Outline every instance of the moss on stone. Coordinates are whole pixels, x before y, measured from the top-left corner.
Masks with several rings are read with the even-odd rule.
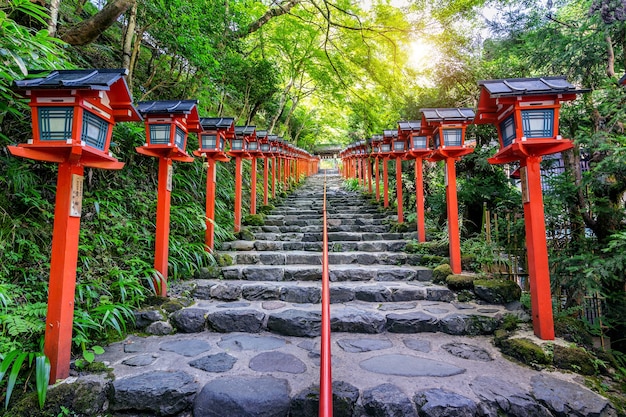
[[[506,331],[513,331],[517,329],[519,324],[519,318],[516,316],[512,314],[506,314],[503,318],[501,328]]]
[[[473,292],[468,290],[461,290],[457,295],[457,300],[462,303],[472,301],[476,298]]]
[[[225,267],[233,265],[233,259],[231,255],[227,254],[223,253],[225,254],[216,254],[215,258],[217,262],[220,267]]]
[[[242,224],[249,226],[263,226],[265,223],[263,214],[249,214],[245,216],[244,216],[242,220]]]
[[[592,346],[593,343],[592,336],[586,322],[575,317],[569,316],[557,315],[555,318],[555,335],[571,342],[586,346]]]
[[[497,347],[501,346],[502,341],[506,340],[509,336],[509,332],[508,332],[504,329],[500,328],[502,329],[497,329],[494,333],[494,342]]]
[[[550,364],[550,360],[541,347],[530,340],[525,338],[516,338],[512,339],[505,339],[500,341],[499,347],[503,353],[516,359],[523,363],[530,365],[533,364],[540,364],[545,365]]]
[[[392,233],[404,233],[408,232],[409,228],[407,224],[394,221],[389,224],[391,224],[390,231]]]
[[[251,241],[255,240],[255,236],[249,229],[245,228],[244,227],[241,231],[236,234],[236,237],[240,240]]]
[[[258,210],[259,213],[264,214],[268,214],[274,210],[275,208],[276,207],[272,204],[267,204],[269,205],[262,205]]]
[[[476,277],[472,275],[460,275],[453,274],[449,275],[445,278],[446,285],[452,290],[456,290],[473,289],[473,283]]]
[[[554,345],[553,362],[557,368],[569,370],[584,375],[594,375],[598,372],[594,364],[592,356],[586,350],[576,347],[566,347],[558,345]]]
[[[194,278],[197,279],[216,279],[221,277],[221,270],[219,267],[215,266],[211,266],[207,267],[202,267],[194,273]]]
[[[170,313],[183,309],[184,307],[183,303],[182,303],[178,300],[170,300],[162,305],[161,308],[168,313]]]
[[[474,290],[477,296],[488,303],[497,304],[502,304],[520,300],[521,295],[521,288],[513,281],[498,279],[481,279],[474,281]]]
[[[445,283],[448,276],[453,274],[453,272],[450,265],[448,264],[442,264],[438,266],[433,270],[433,275],[432,280],[434,283],[439,284]]]

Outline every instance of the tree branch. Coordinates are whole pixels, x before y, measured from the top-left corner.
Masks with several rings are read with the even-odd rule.
[[[261,17],[244,29],[235,31],[233,34],[235,38],[241,38],[245,37],[250,34],[255,32],[268,22],[273,18],[289,13],[292,8],[301,3],[302,0],[289,0],[273,8],[271,8],[264,13]]]
[[[103,9],[91,17],[65,30],[61,36],[62,40],[71,45],[83,45],[91,43],[108,28],[116,22],[120,15],[131,7],[135,0],[113,0],[106,5]]]

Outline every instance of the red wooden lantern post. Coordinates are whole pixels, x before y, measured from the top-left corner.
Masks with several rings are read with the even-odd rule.
[[[399,135],[399,129],[392,138],[391,156],[396,162],[396,188],[397,210],[398,223],[404,223],[403,208],[402,171],[402,159],[406,157],[408,149],[408,139]]]
[[[259,144],[260,155],[262,155],[263,159],[263,184],[264,189],[263,194],[263,204],[268,206],[269,202],[268,186],[269,176],[269,158],[271,154],[271,147],[268,136],[266,131],[257,131],[256,133]]]
[[[421,135],[432,135],[433,145],[433,152],[429,160],[434,161],[445,160],[446,166],[445,177],[448,227],[449,239],[450,265],[454,274],[460,274],[462,270],[461,261],[458,208],[455,161],[462,156],[473,152],[473,148],[466,147],[464,143],[465,131],[467,124],[471,123],[474,117],[474,110],[466,108],[452,108],[450,109],[422,109]]]
[[[391,152],[392,147],[392,143],[394,136],[397,136],[397,131],[389,130],[383,130],[383,136],[382,141],[380,145],[380,154],[382,155],[383,169],[383,204],[385,208],[389,207],[388,177],[388,163]]]
[[[278,139],[277,135],[268,135],[269,139],[272,158],[272,197],[276,199],[277,165],[278,156],[280,155],[280,151]]]
[[[540,163],[543,155],[558,153],[573,147],[573,142],[558,135],[558,118],[561,102],[574,100],[579,93],[588,92],[588,90],[578,90],[563,77],[546,77],[542,78],[510,79],[480,81],[481,91],[475,123],[495,125],[498,132],[501,150],[488,161],[493,164],[499,164],[520,161],[520,169],[525,222],[534,333],[543,340],[554,340],[554,329],[548,257],[540,171]]]
[[[256,130],[253,135],[249,136],[248,149],[248,153],[251,158],[251,177],[250,184],[251,188],[250,193],[250,214],[256,214],[257,196],[257,157],[262,156],[262,153],[260,147],[260,143]]]
[[[243,181],[242,174],[242,160],[249,157],[248,150],[248,143],[251,137],[255,135],[255,126],[235,126],[235,135],[230,142],[230,150],[227,155],[235,158],[235,189],[234,212],[234,233],[241,231],[242,207],[242,185]]]
[[[429,156],[432,152],[428,146],[428,138],[425,136],[420,136],[419,132],[421,128],[421,121],[409,121],[405,122],[399,122],[398,131],[399,137],[403,138],[407,141],[408,147],[406,158],[411,159],[415,159],[415,176],[416,198],[416,213],[418,240],[420,242],[426,242],[425,223],[425,207],[424,196],[423,173],[423,159]]]
[[[26,143],[7,147],[14,156],[59,164],[54,219],[44,351],[51,364],[50,383],[69,377],[79,232],[82,203],[84,167],[107,169],[121,169],[124,164],[118,161],[109,150],[113,126],[118,121],[140,121],[141,117],[133,106],[131,96],[124,78],[126,71],[122,69],[92,69],[84,70],[33,71],[30,75],[38,77],[14,82],[15,89],[25,97],[29,97],[32,114],[33,138]]]
[[[207,168],[206,203],[206,222],[205,243],[207,251],[212,252],[214,247],[215,210],[216,166],[216,162],[227,162],[230,160],[226,153],[226,141],[234,136],[234,118],[200,118],[201,131],[198,135],[199,141],[199,148],[192,153],[197,156],[206,158]]]
[[[373,155],[375,159],[374,162],[374,174],[376,200],[380,202],[380,192],[379,163],[380,147],[382,140],[382,135],[373,135],[370,140],[371,148],[371,155]]]
[[[153,281],[156,294],[163,297],[167,297],[168,257],[168,251],[170,224],[170,209],[173,168],[172,161],[193,162],[193,158],[187,154],[186,149],[188,131],[199,132],[200,128],[197,106],[197,100],[152,101],[137,103],[138,110],[145,119],[147,142],[144,146],[135,148],[137,152],[144,155],[159,158],[158,188],[157,201],[155,249],[155,256],[154,265],[156,270],[160,274],[160,278]]]

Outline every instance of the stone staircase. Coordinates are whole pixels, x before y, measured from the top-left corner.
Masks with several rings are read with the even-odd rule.
[[[402,252],[406,242],[415,237],[415,233],[389,233],[390,223],[396,216],[382,212],[360,194],[342,189],[340,176],[334,175],[327,178],[327,206],[331,292],[331,330],[335,332],[368,333],[392,332],[397,333],[441,332],[459,335],[489,334],[494,331],[504,309],[500,306],[483,305],[479,307],[455,302],[455,294],[446,287],[432,284],[432,270],[419,265],[422,255]],[[223,244],[217,256],[228,265],[222,268],[222,279],[196,280],[193,294],[197,302],[196,307],[208,313],[207,323],[210,329],[221,332],[256,332],[264,330],[288,336],[318,336],[320,326],[321,262],[323,175],[308,179],[307,185],[293,193],[267,217],[263,226],[248,227],[246,235],[254,234],[254,240],[238,240]],[[182,310],[178,314],[185,323],[184,315],[195,315],[193,311]]]
[[[142,333],[110,345],[98,359],[112,368],[108,377],[81,376],[74,391],[84,404],[91,406],[80,415],[109,415],[113,417],[173,416],[178,417],[318,417],[319,385],[322,197],[324,176],[319,174],[308,180],[267,217],[263,226],[248,227],[243,235],[249,239],[224,243],[216,256],[224,266],[217,271],[205,270],[195,279],[172,284],[170,300],[160,306],[136,312],[137,326]],[[388,233],[394,216],[380,211],[359,193],[342,190],[340,176],[328,175],[328,213],[330,256],[333,401],[334,417],[352,417],[529,416],[617,416],[608,401],[577,383],[570,376],[554,372],[547,374],[506,360],[493,345],[491,336],[505,313],[524,314],[514,306],[492,305],[480,302],[460,303],[449,288],[431,283],[432,271],[420,265],[423,256],[403,252],[406,242],[416,236],[412,233]],[[85,392],[93,392],[94,400],[86,400]]]

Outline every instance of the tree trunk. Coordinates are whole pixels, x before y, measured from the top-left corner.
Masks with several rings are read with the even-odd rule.
[[[607,45],[607,66],[606,71],[607,75],[611,78],[615,76],[615,67],[614,69],[615,59],[614,48],[613,48],[611,36],[608,33],[605,38]]]
[[[120,15],[130,8],[135,0],[112,0],[100,11],[91,17],[69,28],[61,35],[61,39],[71,45],[85,45],[91,43],[108,28],[116,22]]]
[[[133,40],[135,37],[136,22],[137,10],[137,1],[134,1],[129,13],[128,14],[128,21],[123,42],[123,52],[122,67],[130,71],[130,67],[132,58],[133,46]],[[140,42],[141,40],[137,38],[137,42]]]
[[[284,110],[285,105],[287,100],[288,94],[291,89],[293,85],[293,80],[292,78],[284,89],[279,102],[278,110],[271,123],[267,133],[271,134]]]
[[[233,33],[236,38],[242,38],[248,35],[257,31],[264,25],[269,22],[272,18],[280,16],[289,13],[292,8],[299,4],[303,0],[289,0],[281,4],[276,7],[268,9],[265,14],[258,19],[247,27]]]
[[[51,0],[50,5],[50,16],[48,30],[50,37],[56,37],[59,10],[60,0]]]

